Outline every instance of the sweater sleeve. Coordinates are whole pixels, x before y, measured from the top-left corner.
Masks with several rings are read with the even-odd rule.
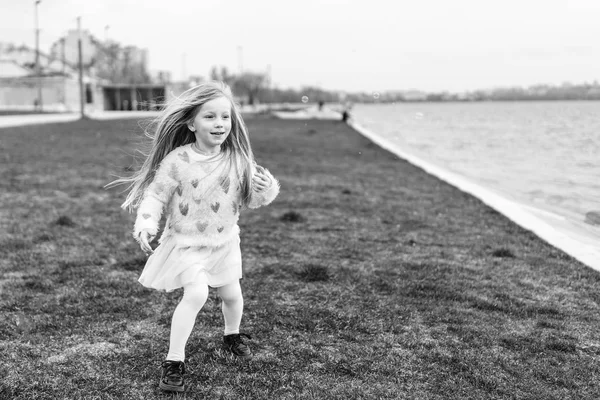
[[[161,163],[157,171],[153,180],[146,190],[137,212],[133,235],[136,240],[139,240],[139,234],[143,231],[147,231],[152,235],[156,235],[158,231],[159,225],[163,211],[174,192],[179,187],[179,172],[177,164],[173,157],[167,155]]]
[[[254,167],[261,169],[264,174],[268,177],[271,183],[270,186],[261,192],[252,192],[252,196],[250,202],[248,206],[250,208],[257,208],[261,206],[270,204],[277,196],[280,190],[280,185],[278,181],[266,168],[257,165]]]

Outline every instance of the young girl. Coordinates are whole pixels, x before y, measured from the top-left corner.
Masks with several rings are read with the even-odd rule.
[[[168,292],[183,287],[183,296],[172,316],[169,351],[162,365],[160,388],[169,391],[184,391],[185,347],[194,325],[196,316],[207,300],[209,286],[216,288],[221,299],[225,326],[224,331],[223,348],[237,357],[250,358],[252,353],[242,338],[250,336],[239,332],[243,309],[243,299],[239,281],[242,277],[239,229],[237,223],[242,206],[254,208],[271,203],[279,193],[279,184],[269,171],[255,164],[247,130],[240,113],[233,101],[230,89],[224,83],[213,82],[203,84],[188,90],[169,104],[161,114],[150,152],[140,170],[131,177],[119,179],[110,185],[128,183],[130,191],[122,207],[129,210],[138,209],[133,234],[143,250],[150,255],[138,282],[147,287]],[[163,211],[167,218],[157,247],[153,252],[150,243],[157,234]]]

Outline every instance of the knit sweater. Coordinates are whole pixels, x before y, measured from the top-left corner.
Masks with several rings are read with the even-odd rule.
[[[165,226],[161,239],[172,235],[180,246],[218,246],[227,242],[239,233],[238,221],[241,207],[241,183],[234,168],[227,173],[229,162],[222,153],[215,156],[208,156],[197,153],[190,144],[176,148],[165,157],[156,172],[154,179],[146,190],[137,212],[133,235],[139,242],[139,234],[144,230],[153,235],[157,234],[163,210],[167,211]],[[280,191],[279,183],[268,170],[263,169],[271,183],[268,188],[260,192],[252,191],[249,208],[257,208],[273,201]],[[256,172],[257,165],[252,165],[252,175]]]

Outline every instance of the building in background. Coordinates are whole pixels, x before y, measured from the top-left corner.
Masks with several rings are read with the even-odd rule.
[[[60,58],[56,53],[47,54],[43,52],[39,52],[40,76],[36,72],[35,61],[36,57],[35,50],[25,45],[18,46],[2,43],[0,47],[0,108],[5,109],[33,110],[41,108],[45,111],[72,112],[80,110],[80,94],[78,70],[69,58],[64,57],[61,50]],[[84,89],[84,102],[88,110],[93,110],[97,80],[87,72],[83,75]],[[41,91],[41,102],[38,98]]]
[[[31,69],[24,66],[13,60],[7,59],[0,59],[0,78],[5,77],[21,77],[26,76],[32,73]]]
[[[40,75],[36,75],[35,60],[35,50],[25,45],[17,46],[4,43],[0,45],[0,108],[5,109],[34,110],[41,107],[45,111],[77,111],[79,107],[79,88],[78,71],[69,63],[42,52],[39,56],[40,68]],[[93,108],[95,85],[95,80],[86,73],[84,80],[85,88],[84,92],[86,107]],[[38,98],[41,91],[41,104]]]
[[[6,43],[0,43],[0,109],[40,110],[40,91],[42,111],[67,112],[75,112],[80,110],[80,101],[78,49],[79,34],[78,30],[69,30],[66,35],[53,44],[49,54],[39,52],[40,74],[36,73],[35,58],[35,50],[25,45],[17,46]],[[85,112],[89,113],[99,110],[145,110],[156,109],[158,104],[164,102],[167,92],[166,87],[171,81],[171,74],[161,71],[154,82],[148,71],[148,51],[134,46],[123,46],[113,41],[100,42],[86,31],[81,31],[81,38]]]

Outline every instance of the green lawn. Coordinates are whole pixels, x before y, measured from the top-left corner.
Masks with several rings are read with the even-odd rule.
[[[545,243],[476,200],[377,147],[341,123],[324,121],[282,121],[265,117],[247,118],[257,160],[281,180],[282,193],[270,207],[242,212],[241,225],[245,277],[242,283],[246,305],[242,329],[253,336],[254,359],[245,362],[229,358],[219,349],[223,325],[219,303],[213,291],[188,344],[187,394],[177,398],[243,399],[600,399],[600,274]],[[85,121],[42,126],[0,129],[0,376],[0,399],[131,399],[172,398],[158,390],[159,366],[167,351],[170,318],[182,292],[158,293],[136,283],[146,258],[130,236],[134,218],[118,208],[125,194],[102,188],[115,175],[129,171],[134,144],[142,131],[135,120]]]

